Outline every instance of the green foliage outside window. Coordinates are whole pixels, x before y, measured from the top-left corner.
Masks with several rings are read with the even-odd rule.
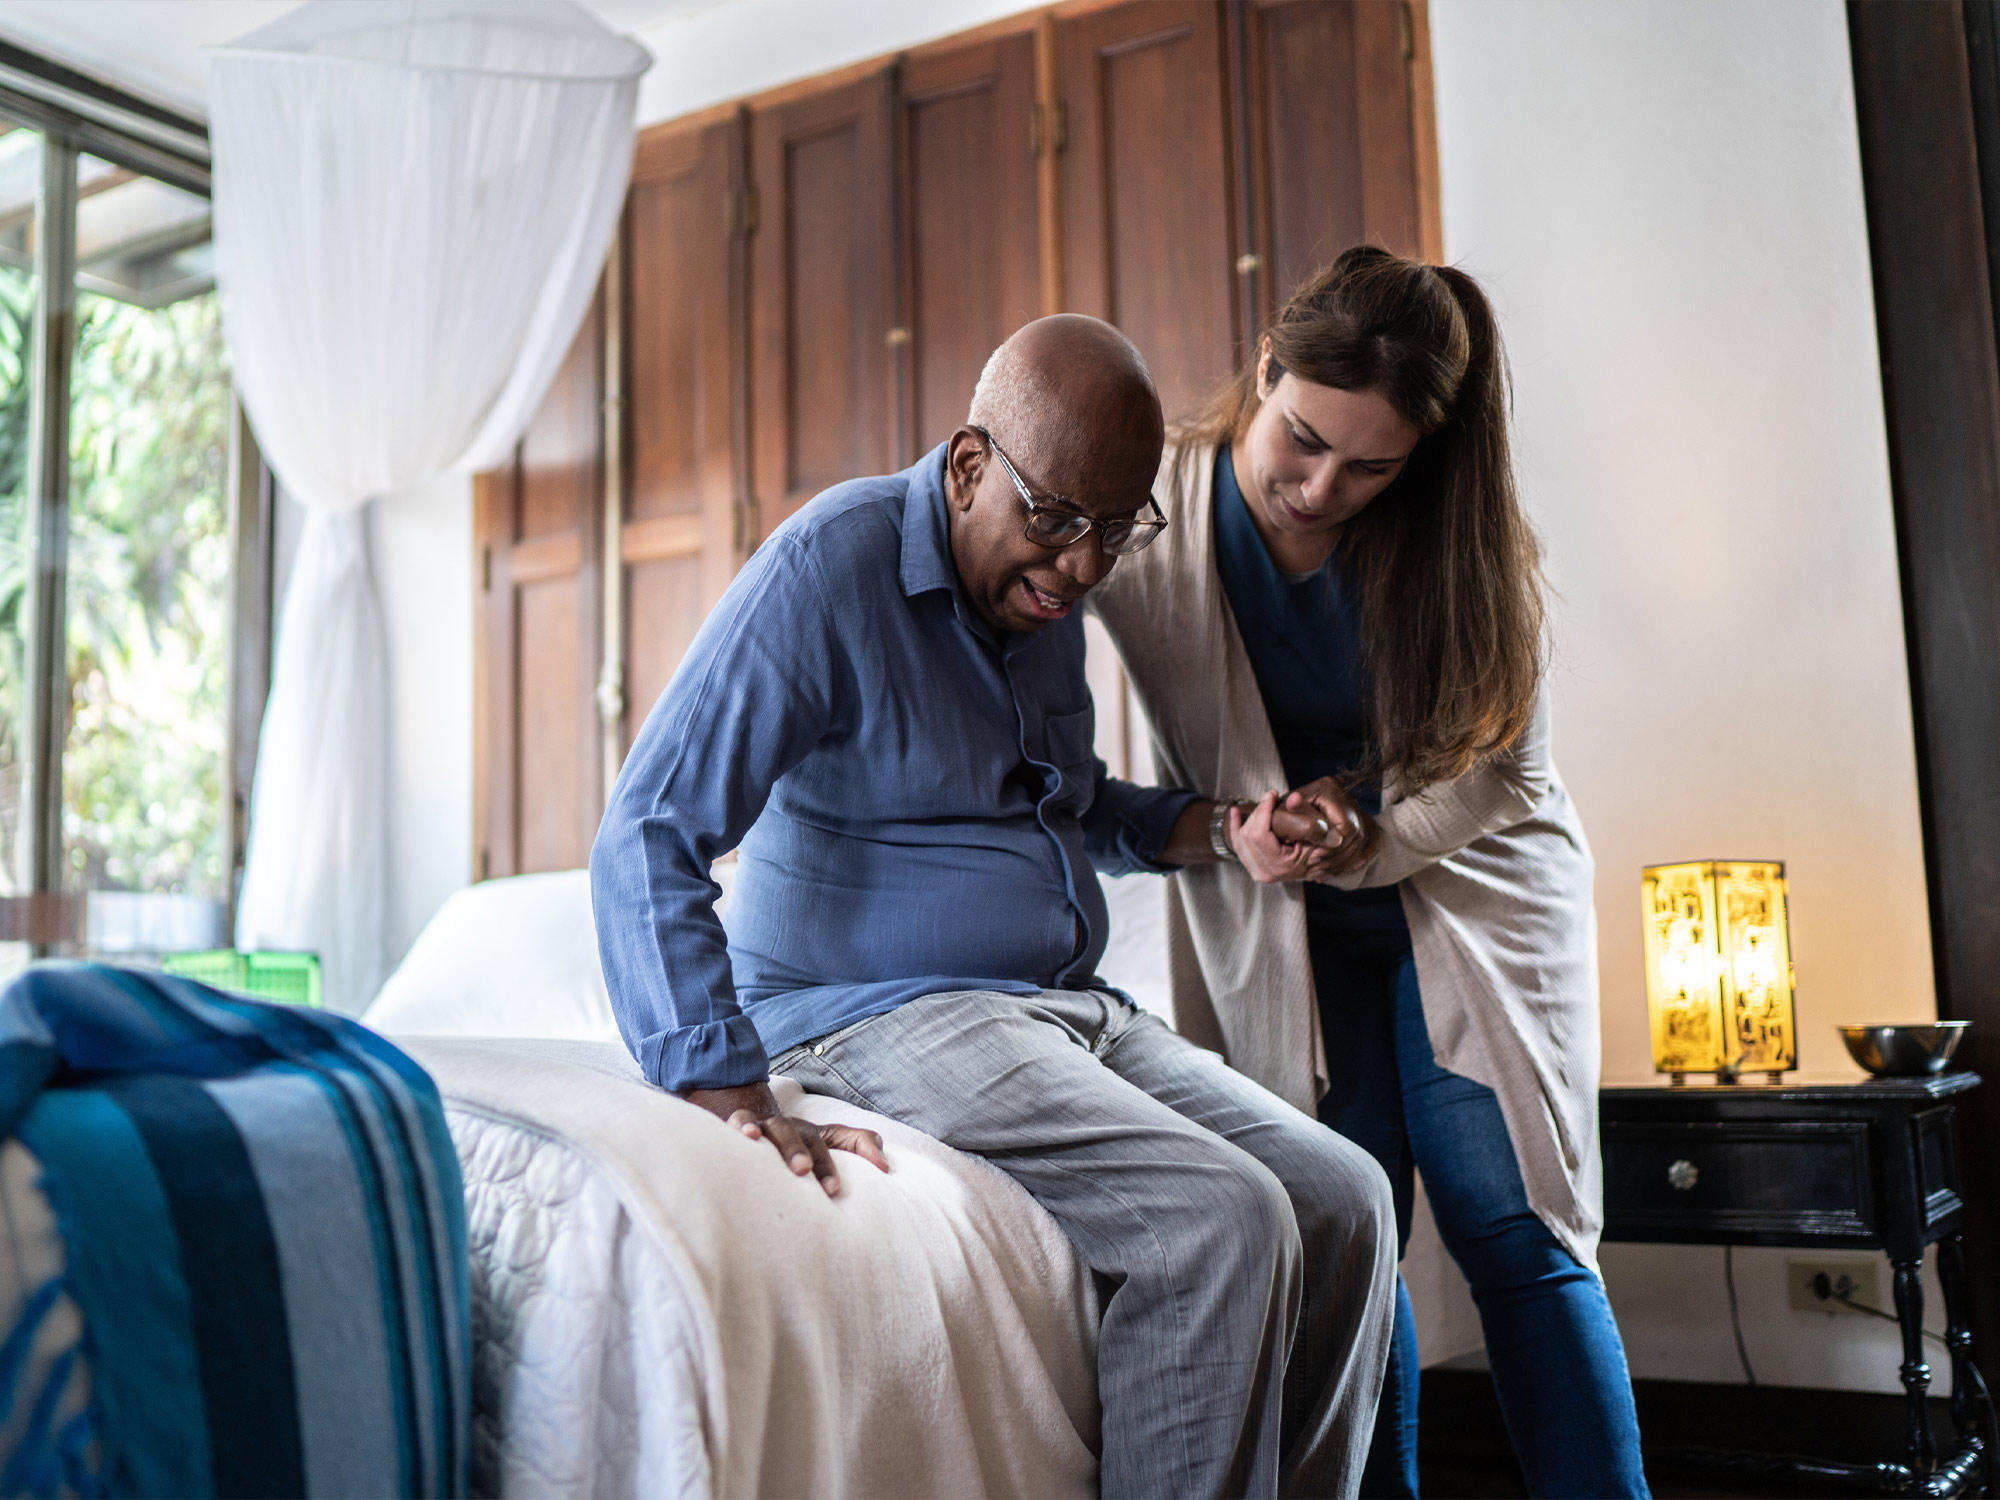
[[[72,393],[67,668],[71,720],[63,759],[64,849],[73,888],[220,895],[225,892],[222,765],[226,753],[229,542],[225,498],[231,387],[215,297],[210,294],[150,310],[88,295],[80,297]],[[0,268],[0,643],[0,838],[6,842],[0,889],[14,889],[20,799],[24,608],[30,547],[24,524],[33,302],[31,278]]]
[[[26,533],[25,495],[28,447],[33,298],[32,278],[12,268],[0,267],[0,893],[15,893],[20,869],[18,846],[25,753],[21,742],[25,708],[25,600],[30,541]]]
[[[63,765],[65,856],[81,888],[222,896],[225,887],[222,772],[227,749],[228,541],[226,485],[231,389],[216,297],[212,293],[150,310],[95,296],[80,297],[73,387],[68,660],[72,723]]]

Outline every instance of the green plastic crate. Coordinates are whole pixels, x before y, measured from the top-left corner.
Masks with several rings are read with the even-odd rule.
[[[167,972],[260,1000],[317,1007],[323,1003],[319,957],[313,953],[257,951],[247,952],[225,949],[169,954],[162,958],[162,967]]]

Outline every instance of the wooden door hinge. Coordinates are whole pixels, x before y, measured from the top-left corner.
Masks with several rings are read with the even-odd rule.
[[[608,726],[619,724],[625,715],[624,672],[623,663],[607,660],[603,666],[596,689],[596,702],[601,721]]]
[[[1406,63],[1414,61],[1416,53],[1414,20],[1408,0],[1404,0],[1398,7],[1400,38],[1403,57]]]
[[[725,193],[725,234],[727,238],[746,237],[756,232],[759,215],[758,191],[753,183],[739,188],[732,188]]]
[[[492,548],[489,544],[482,548],[481,565],[481,592],[490,592],[492,580]]]

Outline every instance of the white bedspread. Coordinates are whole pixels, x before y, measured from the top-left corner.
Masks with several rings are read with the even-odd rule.
[[[589,1496],[1054,1496],[1094,1494],[1096,1470],[1095,1300],[1089,1277],[1053,1220],[999,1170],[888,1120],[778,1084],[788,1109],[817,1121],[866,1123],[885,1137],[890,1174],[841,1153],[841,1198],[791,1175],[768,1145],[744,1139],[695,1107],[647,1086],[617,1043],[397,1036],[438,1081],[464,1168],[473,1254],[475,1494]]]

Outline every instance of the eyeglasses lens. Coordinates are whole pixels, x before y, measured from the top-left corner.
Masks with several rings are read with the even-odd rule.
[[[1069,514],[1037,511],[1030,517],[1027,528],[1029,537],[1039,543],[1056,547],[1065,546],[1079,539],[1089,529],[1090,523],[1086,518]]]
[[[1162,529],[1156,522],[1114,521],[1101,527],[1101,544],[1106,553],[1117,555],[1124,555],[1138,552],[1149,546]]]

